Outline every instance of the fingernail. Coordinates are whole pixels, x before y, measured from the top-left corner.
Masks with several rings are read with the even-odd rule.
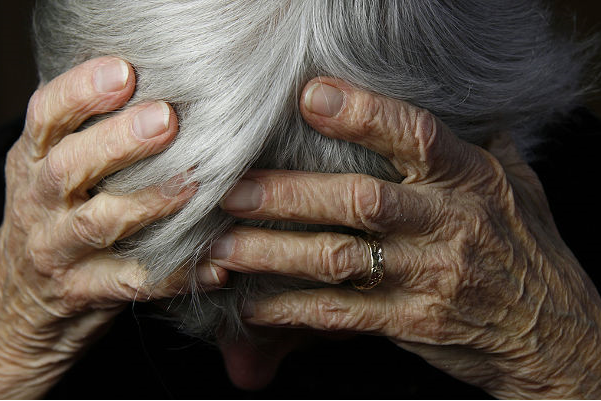
[[[165,132],[169,125],[170,110],[166,103],[162,102],[158,102],[151,105],[138,112],[134,118],[133,127],[134,134],[139,138],[143,140],[149,139]]]
[[[210,259],[226,259],[230,257],[233,251],[235,240],[233,234],[226,234],[213,243],[210,252]]]
[[[250,211],[258,209],[261,206],[263,198],[263,188],[261,184],[253,180],[242,179],[234,188],[230,194],[224,199],[221,206],[223,210],[238,211]]]
[[[199,267],[197,272],[198,278],[202,286],[219,286],[221,283],[215,267],[209,263],[209,266],[203,266]]]
[[[216,284],[220,284],[221,280],[220,279],[216,268],[214,265],[210,264],[210,268],[211,274],[213,278],[214,279]]]
[[[129,69],[127,65],[123,60],[116,59],[98,67],[94,74],[93,80],[97,91],[102,93],[115,92],[123,89],[128,79],[129,73]]]
[[[247,301],[245,302],[244,303],[241,312],[241,317],[244,319],[254,316],[254,308],[251,302]]]
[[[160,190],[162,195],[169,199],[177,197],[181,193],[187,188],[185,184],[187,177],[187,173],[181,173],[174,177],[173,177],[161,185]]]
[[[341,111],[344,103],[344,92],[337,88],[329,85],[319,83],[315,83],[305,94],[305,105],[308,110],[314,113],[329,117],[333,117]]]

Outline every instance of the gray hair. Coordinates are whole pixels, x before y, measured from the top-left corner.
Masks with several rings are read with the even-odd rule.
[[[180,212],[147,227],[115,248],[118,255],[137,258],[145,264],[155,282],[182,268],[188,269],[190,280],[195,281],[194,266],[209,251],[211,243],[237,221],[219,209],[217,204],[250,167],[367,174],[395,182],[403,179],[386,159],[357,145],[320,136],[301,120],[297,101],[303,85],[316,75],[334,76],[362,88],[425,108],[441,118],[459,137],[480,145],[494,132],[509,131],[525,154],[538,141],[537,131],[555,114],[569,111],[582,94],[581,80],[585,47],[551,33],[549,12],[534,0],[359,0],[145,0],[55,0],[39,2],[35,11],[34,30],[40,79],[45,82],[87,59],[103,55],[115,55],[129,61],[137,72],[137,90],[127,106],[161,98],[173,105],[179,119],[179,135],[168,149],[106,178],[99,189],[120,195],[161,183],[192,168],[187,180],[201,184],[197,193]],[[208,294],[194,294],[175,308],[189,333],[205,336],[220,327],[230,334],[240,328],[239,309],[244,299],[306,284],[291,280],[233,274],[227,288]],[[284,229],[338,230],[342,228],[310,226],[289,223],[245,221],[241,223]]]

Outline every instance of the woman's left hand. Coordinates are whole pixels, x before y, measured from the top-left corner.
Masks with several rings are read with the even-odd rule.
[[[254,303],[245,313],[247,322],[259,325],[308,327],[324,330],[342,330],[385,335],[400,346],[418,354],[445,372],[501,397],[582,397],[600,395],[600,353],[601,301],[597,291],[557,232],[541,185],[533,171],[520,158],[510,140],[499,134],[485,150],[456,138],[447,127],[428,112],[409,104],[361,91],[328,77],[312,80],[304,90],[300,107],[307,122],[324,135],[355,142],[387,157],[405,178],[401,183],[386,182],[366,175],[271,171],[251,171],[221,205],[233,215],[253,219],[272,219],[347,226],[380,236],[385,266],[384,280],[375,288],[361,292],[345,286],[290,292]],[[212,262],[230,270],[288,275],[333,284],[367,277],[371,265],[368,246],[361,238],[335,233],[285,232],[238,226],[214,245]]]

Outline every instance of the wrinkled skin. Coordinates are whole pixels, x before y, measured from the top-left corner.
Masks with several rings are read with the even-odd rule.
[[[132,234],[141,227],[178,210],[195,193],[195,188],[180,185],[181,177],[176,177],[159,188],[150,188],[130,195],[116,196],[100,193],[90,197],[88,191],[105,176],[134,162],[164,149],[176,135],[177,125],[175,113],[166,103],[153,103],[136,106],[77,133],[72,132],[93,114],[105,113],[124,105],[134,91],[134,75],[132,67],[110,56],[86,62],[38,89],[30,100],[23,134],[8,153],[5,170],[7,186],[5,213],[1,231],[0,290],[0,398],[29,398],[42,396],[73,363],[85,347],[101,334],[113,317],[131,300],[143,301],[172,296],[190,289],[184,273],[156,286],[145,283],[146,271],[134,260],[116,260],[107,248],[115,241]],[[194,272],[205,289],[217,287],[226,281],[226,271],[200,268]]]
[[[541,185],[533,171],[521,159],[507,135],[496,135],[485,149],[460,141],[447,127],[428,112],[412,105],[363,92],[332,78],[319,78],[308,83],[299,104],[305,120],[325,136],[356,142],[387,157],[406,178],[400,184],[381,181],[369,176],[278,171],[251,171],[221,206],[236,216],[254,219],[278,219],[310,223],[344,225],[378,235],[384,252],[385,277],[375,289],[359,291],[344,287],[291,292],[253,303],[244,311],[248,324],[278,327],[300,327],[331,331],[350,331],[383,335],[404,349],[417,353],[433,365],[498,397],[601,397],[601,349],[600,344],[601,302],[599,294],[557,232]],[[238,226],[214,245],[212,264],[240,272],[275,273],[335,284],[364,278],[370,265],[367,245],[361,239],[337,233],[284,232]]]
[[[305,102],[306,93],[320,94],[321,90],[305,91],[300,106],[305,119],[323,134],[359,143],[387,156],[407,179],[401,184],[385,183],[366,176],[313,174],[297,172],[254,171],[248,174],[252,195],[234,191],[222,206],[237,216],[345,225],[381,235],[386,265],[385,280],[375,289],[363,292],[339,288],[290,293],[256,303],[243,312],[253,325],[314,328],[331,332],[365,332],[386,336],[401,346],[419,354],[438,367],[497,396],[572,397],[599,396],[599,296],[556,231],[541,188],[534,174],[518,157],[509,141],[500,137],[490,143],[486,151],[459,141],[434,117],[407,104],[360,92],[329,78],[320,79],[345,91],[344,101],[322,104],[317,97]],[[141,139],[133,134],[137,113],[153,106],[138,105],[76,134],[75,129],[90,116],[120,108],[133,92],[134,80],[131,66],[125,79],[98,79],[99,69],[115,60],[104,58],[89,61],[40,88],[31,99],[24,133],[8,154],[6,169],[7,187],[5,217],[1,230],[0,281],[0,398],[41,396],[52,386],[127,302],[169,297],[188,289],[182,275],[153,288],[144,283],[145,271],[134,261],[114,260],[106,248],[143,225],[177,210],[196,189],[180,187],[178,179],[164,186],[121,197],[99,194],[89,197],[88,190],[104,176],[164,148],[175,137],[176,117],[168,108],[169,121],[154,138]],[[249,272],[273,272],[333,283],[364,277],[368,260],[363,242],[340,234],[289,233],[239,227],[215,246],[223,257],[201,266],[195,272],[204,290],[227,282],[227,269]],[[259,336],[273,338],[270,355],[245,340],[221,346],[231,379],[243,388],[258,388],[271,381],[279,361],[290,349],[305,341],[305,334],[267,327]]]

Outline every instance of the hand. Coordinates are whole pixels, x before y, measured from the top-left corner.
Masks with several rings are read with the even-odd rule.
[[[131,66],[116,58],[104,57],[89,61],[58,77],[35,92],[30,101],[23,134],[9,152],[6,164],[6,207],[1,231],[0,294],[0,397],[30,398],[40,396],[53,384],[126,303],[135,299],[143,301],[172,296],[187,289],[184,274],[155,286],[146,284],[146,271],[135,260],[121,260],[113,257],[107,247],[158,219],[176,211],[194,194],[196,188],[180,186],[181,177],[176,177],[161,188],[152,187],[133,194],[118,196],[100,193],[90,197],[87,192],[104,177],[134,162],[164,149],[176,136],[177,124],[174,111],[164,102],[144,104],[132,107],[77,133],[72,132],[92,115],[109,112],[125,104],[134,91],[134,74]],[[227,280],[223,269],[201,269],[196,272],[203,286],[216,287]]]
[[[400,346],[422,356],[433,365],[498,397],[573,397],[600,396],[601,371],[600,354],[601,301],[598,293],[558,234],[542,188],[534,172],[519,157],[509,138],[498,134],[485,149],[467,143],[454,136],[447,127],[428,112],[403,102],[361,91],[328,77],[311,81],[304,90],[300,108],[306,121],[324,135],[358,143],[385,156],[405,178],[401,183],[384,182],[369,176],[350,174],[325,174],[283,171],[251,171],[222,203],[224,210],[242,218],[290,220],[306,223],[342,225],[379,235],[384,254],[385,276],[379,287],[360,292],[343,286],[291,292],[256,302],[244,311],[248,322],[258,325],[312,328],[333,331],[342,330],[384,335]],[[335,233],[285,232],[238,226],[214,245],[212,263],[224,268],[249,273],[275,273],[335,284],[366,277],[370,263],[367,247],[361,238]]]

